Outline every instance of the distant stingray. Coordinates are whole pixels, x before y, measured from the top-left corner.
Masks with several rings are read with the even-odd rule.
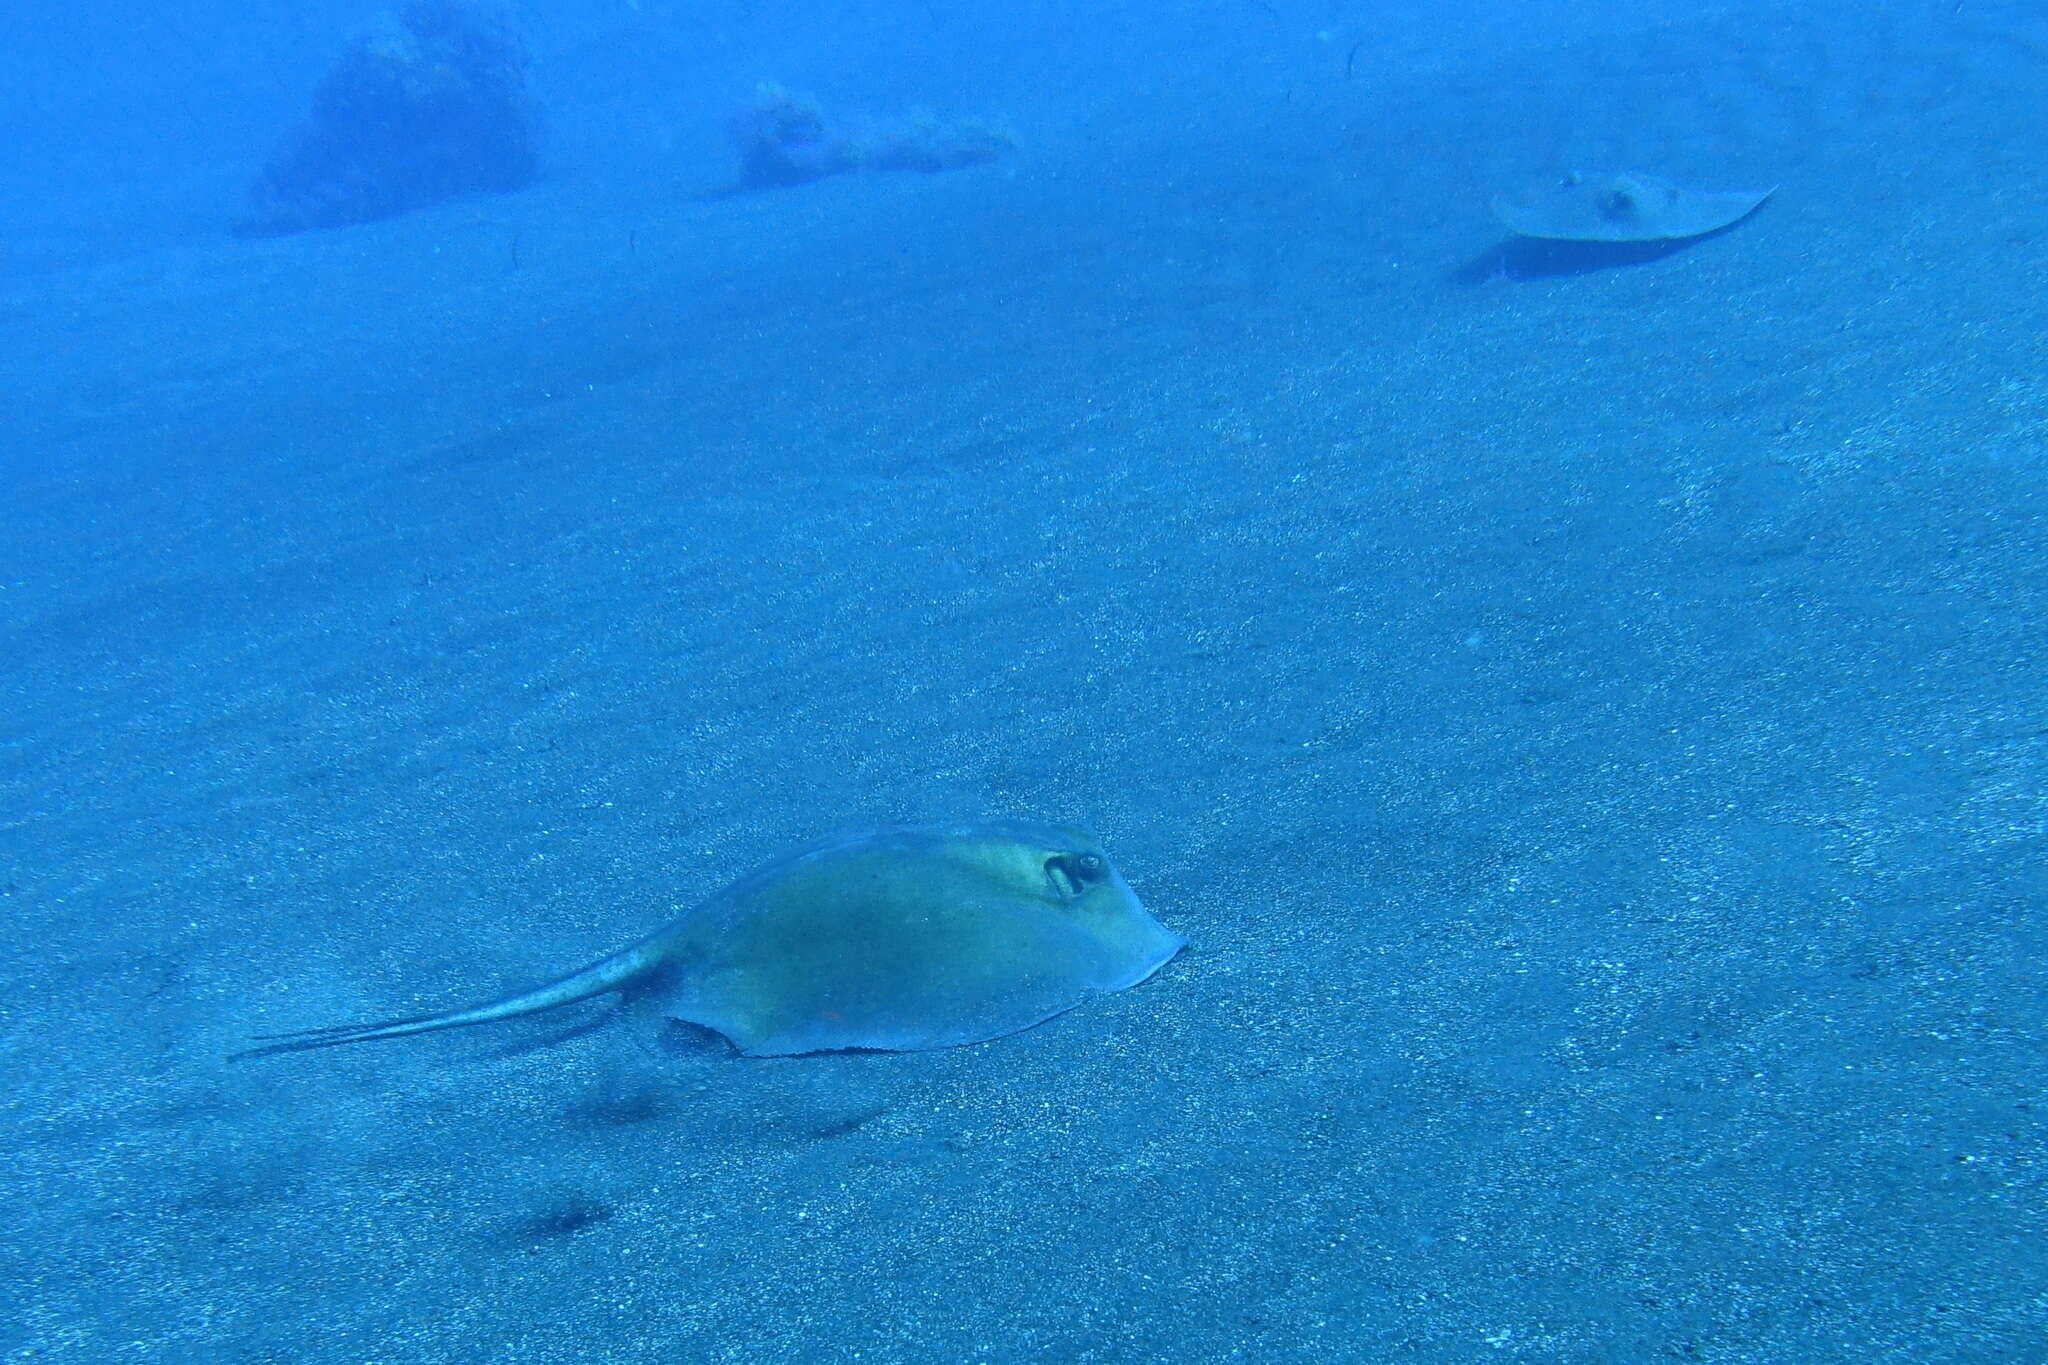
[[[398,1020],[287,1033],[243,1056],[302,1050],[479,1024],[532,1014],[619,990],[650,1023],[675,1020],[715,1030],[749,1056],[847,1050],[918,1051],[985,1041],[1028,1028],[1100,994],[1124,990],[1151,977],[1184,943],[1149,915],[1093,837],[1075,830],[1010,819],[926,827],[890,827],[827,841],[767,864],[632,946],[547,985],[482,1005]]]
[[[1760,207],[1776,190],[1719,192],[1687,190],[1647,175],[1631,173],[1585,174],[1574,172],[1552,186],[1521,198],[1496,197],[1490,207],[1501,222],[1520,236],[1553,241],[1628,243],[1672,241],[1700,236],[1732,226]]]

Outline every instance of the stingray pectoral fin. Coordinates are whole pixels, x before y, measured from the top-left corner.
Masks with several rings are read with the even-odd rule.
[[[661,950],[650,941],[639,944],[541,987],[479,1005],[420,1016],[370,1023],[329,1026],[254,1037],[261,1045],[232,1054],[230,1061],[390,1038],[488,1023],[542,1012],[582,1001],[624,987],[661,965]]]

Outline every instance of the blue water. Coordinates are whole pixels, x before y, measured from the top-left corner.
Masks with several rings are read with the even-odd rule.
[[[15,24],[0,80],[0,908],[6,916],[0,1354],[35,1362],[2048,1361],[2048,1111],[2043,1096],[2048,604],[2048,142],[2039,118],[2048,24],[2032,4],[1141,4],[560,4],[515,13],[543,131],[535,182],[319,232],[238,234],[249,186],[374,19],[354,6],[77,7]],[[1152,981],[998,1042],[940,1052],[747,1061],[714,1046],[654,1053],[602,1011],[234,1064],[249,1034],[462,1005],[582,965],[804,840],[853,825],[986,814],[1058,818],[1097,830],[1148,907],[1192,945]],[[1650,171],[1700,188],[1780,188],[1753,219],[1660,257],[1534,269],[1486,212],[1492,195],[1570,169]],[[1000,120],[1015,149],[949,174],[855,172],[740,194],[727,122],[769,80],[849,119]]]

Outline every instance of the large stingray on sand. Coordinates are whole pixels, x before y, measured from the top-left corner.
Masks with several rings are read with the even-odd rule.
[[[1573,173],[1544,189],[1515,198],[1497,197],[1490,205],[1497,219],[1520,236],[1557,241],[1631,243],[1683,240],[1727,228],[1755,211],[1776,191],[1701,191],[1685,189],[1642,173]]]
[[[1152,919],[1093,837],[1068,828],[1005,820],[930,827],[893,827],[827,841],[768,864],[626,949],[541,987],[477,1006],[380,1023],[345,1025],[278,1035],[245,1057],[396,1037],[518,1017],[618,991],[641,1013],[713,1028],[746,1055],[769,1056],[852,1049],[915,1051],[981,1042],[1030,1027],[1096,996],[1142,983],[1179,950],[1184,941]]]

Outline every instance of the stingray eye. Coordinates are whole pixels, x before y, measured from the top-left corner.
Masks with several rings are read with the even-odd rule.
[[[1056,896],[1065,899],[1077,898],[1089,887],[1103,880],[1108,872],[1107,861],[1095,853],[1058,854],[1047,859],[1044,868],[1049,887]]]

